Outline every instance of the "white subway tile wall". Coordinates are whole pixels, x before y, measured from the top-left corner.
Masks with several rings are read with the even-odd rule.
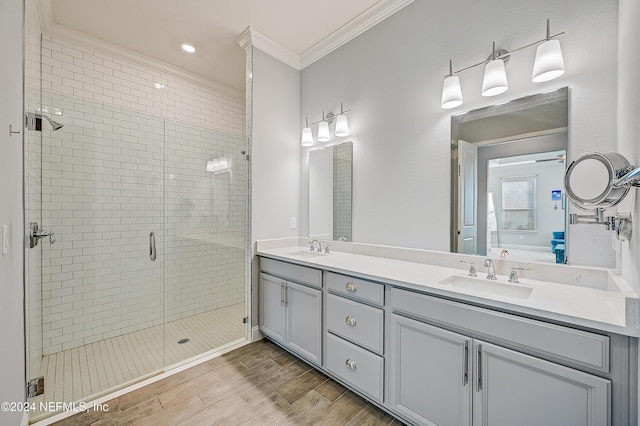
[[[222,307],[244,302],[245,294],[247,183],[247,165],[240,152],[246,149],[244,103],[166,73],[90,50],[59,38],[44,35],[42,42],[42,108],[65,126],[54,132],[43,122],[42,159],[42,228],[55,230],[57,241],[52,245],[43,243],[42,280],[43,354],[50,354]],[[206,170],[207,161],[221,157],[228,158],[229,170],[213,173]],[[150,232],[156,233],[157,261],[149,261]],[[164,84],[164,89],[155,88],[154,83]]]

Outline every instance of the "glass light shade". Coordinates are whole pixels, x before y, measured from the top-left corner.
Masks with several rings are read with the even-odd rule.
[[[207,163],[206,170],[209,172],[214,171],[214,164],[213,160],[208,160]]]
[[[326,121],[321,121],[319,124],[318,131],[318,135],[317,140],[320,142],[326,142],[330,141],[330,136],[329,125]]]
[[[309,127],[306,127],[302,129],[302,133],[301,144],[303,146],[312,146],[313,144],[313,138],[311,130]]]
[[[532,75],[532,82],[545,82],[560,77],[565,71],[565,69],[562,52],[559,40],[554,39],[552,40],[548,40],[541,44],[537,47],[535,60]]]
[[[338,137],[344,137],[349,135],[349,130],[348,123],[346,115],[342,114],[336,116],[336,122],[335,135]]]
[[[213,162],[213,170],[218,170],[220,167],[220,160],[218,159],[214,159]]]
[[[508,90],[508,85],[504,62],[502,59],[496,59],[489,62],[485,65],[485,69],[482,87],[482,96],[494,96],[502,93]]]
[[[449,109],[457,107],[463,103],[463,98],[461,90],[460,81],[459,77],[451,75],[446,77],[443,83],[442,95],[441,102],[441,108],[445,109]]]
[[[228,167],[228,162],[226,157],[220,157],[219,161],[219,165],[221,169],[227,169]]]

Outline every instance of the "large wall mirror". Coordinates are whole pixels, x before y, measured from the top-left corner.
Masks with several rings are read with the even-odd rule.
[[[352,142],[346,142],[341,144],[326,147],[322,149],[313,150],[309,152],[309,237],[345,241],[352,241],[352,192],[353,148]]]
[[[506,103],[475,110],[451,117],[451,195],[451,252],[550,263],[566,263],[566,249],[569,243],[566,238],[567,211],[563,183],[568,147],[568,88],[529,96]]]

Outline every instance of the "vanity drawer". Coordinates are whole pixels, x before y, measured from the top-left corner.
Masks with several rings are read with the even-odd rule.
[[[302,266],[262,257],[260,259],[260,267],[261,271],[273,276],[319,288],[322,288],[322,271]]]
[[[326,301],[326,324],[329,331],[363,347],[379,354],[383,354],[383,326],[384,314],[382,309],[377,308],[366,305],[334,295],[328,293]]]
[[[531,354],[577,366],[587,367],[604,372],[609,372],[610,338],[607,336],[557,325],[451,301],[401,289],[393,288],[391,292],[391,306],[394,313],[402,314],[463,333],[489,340],[504,346]]]
[[[377,283],[330,272],[326,272],[326,283],[328,288],[331,292],[344,295],[356,299],[382,306],[384,303],[384,285]]]
[[[326,347],[326,368],[331,372],[353,386],[355,388],[370,397],[379,402],[383,401],[383,375],[384,362],[383,358],[331,334],[327,332]]]

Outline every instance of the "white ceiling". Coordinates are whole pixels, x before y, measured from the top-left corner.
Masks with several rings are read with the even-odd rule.
[[[321,1],[301,0],[42,0],[48,7],[51,24],[75,31],[180,68],[239,90],[244,91],[244,51],[235,40],[248,26],[275,42],[298,57],[333,33],[353,22],[382,3],[395,3],[390,0],[325,0]],[[182,53],[178,45],[182,41],[191,41],[199,48],[195,56]]]

